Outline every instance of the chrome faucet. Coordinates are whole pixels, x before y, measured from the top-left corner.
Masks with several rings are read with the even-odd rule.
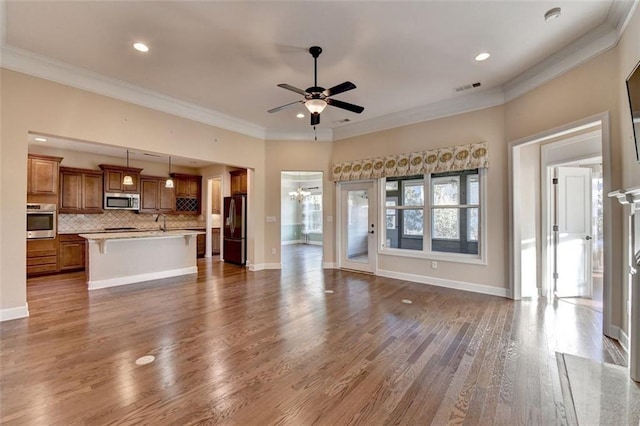
[[[163,224],[162,226],[161,224],[159,229],[162,231],[167,231],[166,219],[166,215],[164,214],[158,214],[156,217],[155,222],[159,222],[158,221],[161,215],[163,218]]]

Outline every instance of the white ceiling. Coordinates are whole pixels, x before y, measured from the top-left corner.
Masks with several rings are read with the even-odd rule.
[[[599,0],[587,1],[416,1],[412,2],[322,1],[243,2],[239,1],[10,1],[5,3],[4,66],[24,71],[25,65],[16,65],[15,53],[66,65],[65,71],[90,71],[88,76],[106,78],[111,84],[163,95],[163,101],[180,101],[200,112],[210,113],[220,127],[253,129],[246,132],[268,135],[310,135],[309,118],[297,119],[294,114],[304,111],[303,105],[269,115],[268,109],[300,99],[299,95],[276,86],[284,82],[303,89],[313,85],[313,60],[307,48],[318,44],[324,51],[318,60],[318,84],[327,88],[349,79],[358,87],[335,98],[366,107],[360,115],[327,106],[318,129],[322,135],[346,134],[374,129],[382,122],[441,104],[476,99],[484,94],[504,99],[505,88],[531,83],[530,73],[542,64],[553,66],[561,54],[574,52],[573,47],[621,27],[634,2]],[[562,7],[562,17],[545,23],[544,12],[553,7]],[[143,55],[130,47],[135,40],[147,43],[151,50]],[[480,81],[482,87],[457,94],[453,88]],[[474,61],[475,54],[490,51],[492,58],[483,62]],[[45,71],[31,70],[36,76]]]

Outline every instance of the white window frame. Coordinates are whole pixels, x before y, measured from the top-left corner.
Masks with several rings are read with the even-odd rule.
[[[424,190],[425,202],[424,208],[423,251],[416,250],[392,248],[386,247],[386,229],[378,234],[378,255],[389,255],[401,257],[413,258],[471,264],[484,265],[488,264],[487,220],[489,207],[487,201],[487,176],[485,168],[478,168],[479,180],[479,205],[478,254],[453,253],[432,251],[431,246],[431,208],[432,204],[431,191],[431,174],[424,174]],[[379,223],[386,223],[386,191],[385,178],[380,178],[379,191],[379,196],[382,214],[379,218]],[[462,207],[459,204],[456,208]],[[405,206],[398,206],[399,209]]]

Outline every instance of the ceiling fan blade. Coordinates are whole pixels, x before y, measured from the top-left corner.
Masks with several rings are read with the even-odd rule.
[[[340,84],[325,90],[324,92],[323,92],[326,97],[332,96],[351,90],[355,89],[357,87],[351,82],[347,81]]]
[[[328,106],[329,105],[350,111],[358,114],[364,111],[364,107],[345,102],[333,99],[328,98],[324,100],[327,102]]]
[[[314,126],[320,123],[320,114],[318,113],[312,113],[311,116],[311,125]]]
[[[303,101],[299,100],[301,101],[297,101],[293,102],[268,110],[268,113],[274,113],[300,103],[303,103]]]
[[[285,83],[281,83],[283,84],[278,84],[279,87],[289,90],[304,96],[308,94],[307,92],[303,90],[290,85]]]

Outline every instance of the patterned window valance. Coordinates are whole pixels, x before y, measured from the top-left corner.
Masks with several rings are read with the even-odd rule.
[[[396,177],[466,170],[481,168],[488,168],[488,151],[486,142],[443,148],[406,154],[392,155],[362,160],[356,160],[333,164],[332,178],[333,182],[388,177]]]

